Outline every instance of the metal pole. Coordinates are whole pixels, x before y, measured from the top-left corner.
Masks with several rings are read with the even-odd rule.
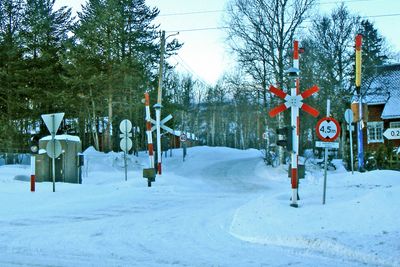
[[[298,148],[299,142],[297,132],[297,123],[299,111],[299,107],[292,106],[291,109],[291,122],[292,140],[291,163],[291,174],[292,196],[292,203],[289,205],[293,207],[298,207],[297,201],[298,191],[298,169],[297,164],[298,152]],[[296,95],[297,88],[295,87],[291,89],[291,96],[295,99]]]
[[[354,174],[354,170],[353,155],[353,147],[352,132],[352,125],[353,124],[349,123],[349,127],[350,143],[350,152],[351,162],[351,166],[352,174]]]
[[[329,148],[325,147],[324,162],[324,175],[323,192],[323,204],[325,204],[326,196],[326,192],[327,174],[327,165],[328,153],[328,149]],[[328,98],[327,103],[327,117],[330,117],[330,101]]]
[[[53,192],[55,192],[55,137],[56,133],[54,132],[52,132],[51,135],[52,135],[53,149],[52,166],[52,172],[53,188]],[[52,124],[55,125],[55,116],[53,113],[52,118]]]
[[[361,72],[362,60],[361,53],[362,39],[362,35],[358,34],[355,41],[356,45],[355,44],[356,50],[356,77],[355,81],[356,89],[358,90],[359,98],[359,119],[357,123],[357,127],[358,147],[358,170],[363,172],[364,166],[363,143],[362,121],[362,114],[363,116],[362,108],[362,104],[361,83]]]
[[[298,162],[299,140],[299,107],[295,106],[291,106],[291,122],[292,140],[291,163],[291,171],[292,199],[292,203],[289,205],[293,207],[298,207],[297,201],[298,195],[298,185],[299,181],[298,176]],[[298,41],[296,39],[294,42],[293,64],[293,68],[299,69],[298,45]],[[291,96],[294,100],[299,92],[299,78],[295,76],[294,83],[295,87],[291,89]]]
[[[126,142],[125,142],[124,159],[125,175],[125,181],[127,181],[127,159],[128,143],[128,133],[127,128],[128,130],[127,125],[127,120],[125,120],[125,138]]]

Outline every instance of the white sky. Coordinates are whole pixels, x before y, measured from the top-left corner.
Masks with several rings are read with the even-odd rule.
[[[222,26],[221,18],[224,12],[212,12],[192,14],[184,14],[176,15],[176,13],[187,13],[203,11],[219,11],[224,9],[228,0],[204,0],[200,1],[188,0],[146,0],[148,6],[157,6],[160,10],[160,15],[156,22],[161,24],[161,29],[167,31],[167,35],[177,31],[181,32],[175,37],[185,44],[178,55],[173,57],[169,62],[177,65],[178,70],[192,73],[194,77],[211,84],[214,84],[222,74],[232,66],[233,62],[227,52],[224,43],[224,31],[215,29],[192,31],[196,29],[213,28]],[[400,28],[400,1],[396,0],[345,0],[345,4],[351,11],[362,16],[368,16],[380,33],[396,51],[400,51],[400,39],[398,31]],[[80,6],[86,0],[56,0],[56,6],[66,5],[72,7],[75,11],[80,10]],[[323,12],[327,13],[343,1],[327,0],[320,0],[320,8]],[[381,16],[381,15],[397,14],[397,16]],[[297,38],[301,41],[301,37]]]

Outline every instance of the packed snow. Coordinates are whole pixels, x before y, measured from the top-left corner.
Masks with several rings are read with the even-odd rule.
[[[181,149],[169,151],[163,161],[163,172],[149,188],[141,170],[148,167],[148,155],[142,151],[138,156],[128,155],[128,178],[125,182],[123,153],[99,153],[92,148],[86,149],[82,184],[56,183],[56,192],[52,192],[52,182],[36,183],[36,192],[30,192],[30,165],[0,165],[0,266],[333,266],[400,266],[400,209],[399,205],[400,187],[400,171],[380,170],[362,173],[345,171],[340,160],[335,160],[336,170],[328,171],[326,204],[322,206],[323,172],[316,164],[306,163],[306,177],[300,181],[299,194],[299,208],[290,207],[291,186],[287,174],[287,165],[276,167],[266,166],[259,151],[254,149],[242,150],[219,147],[195,147],[187,149],[188,155],[183,162]]]

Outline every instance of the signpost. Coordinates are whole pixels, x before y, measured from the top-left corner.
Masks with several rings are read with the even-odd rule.
[[[345,114],[345,121],[347,122],[348,126],[350,142],[350,154],[351,166],[352,174],[354,174],[354,170],[353,155],[353,149],[352,132],[354,127],[352,126],[353,118],[353,111],[350,109],[346,109]]]
[[[334,119],[330,117],[324,117],[317,122],[316,129],[316,133],[320,140],[328,142],[332,142],[332,141],[336,140],[340,133],[340,126],[338,122]],[[329,99],[328,102],[329,104]]]
[[[384,131],[383,136],[387,138],[389,140],[391,140],[400,139],[400,128],[389,128]]]
[[[60,142],[58,140],[54,140],[58,129],[64,116],[64,113],[55,113],[53,114],[45,114],[41,115],[42,118],[51,135],[51,139],[48,143],[46,147],[47,154],[52,158],[52,170],[53,188],[53,192],[55,192],[55,158],[56,158],[60,155],[62,151]]]
[[[180,140],[183,150],[183,161],[185,161],[186,153],[187,152],[186,149],[186,145],[187,137],[185,133],[182,133],[179,138],[180,138]]]
[[[327,116],[319,120],[316,125],[316,133],[319,139],[325,142],[331,142],[336,140],[340,133],[340,126],[338,122],[334,118],[330,117],[330,101],[328,98],[327,103]],[[327,171],[328,159],[328,149],[333,147],[332,143],[324,144],[323,143],[323,147],[325,147],[324,160],[324,173],[323,196],[323,204],[325,204],[326,194]]]
[[[301,109],[306,112],[315,117],[319,116],[319,111],[304,103],[302,101],[320,90],[316,85],[308,89],[301,93],[299,91],[299,80],[298,75],[300,71],[299,68],[299,60],[298,41],[294,41],[293,67],[286,71],[290,77],[294,79],[294,86],[291,90],[291,94],[290,95],[279,89],[273,86],[269,87],[270,92],[285,100],[284,103],[270,110],[269,116],[273,117],[282,112],[290,108],[291,110],[291,130],[292,142],[291,161],[291,167],[292,203],[289,205],[293,207],[298,207],[297,201],[298,193],[298,167],[299,135],[299,110]]]
[[[132,147],[133,143],[130,137],[132,137],[132,133],[130,133],[132,128],[132,124],[129,120],[125,119],[120,123],[119,128],[121,132],[120,137],[121,138],[120,145],[121,150],[124,151],[124,157],[125,177],[125,181],[127,181],[127,154]]]

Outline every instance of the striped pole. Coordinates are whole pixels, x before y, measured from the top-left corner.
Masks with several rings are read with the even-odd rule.
[[[293,106],[291,109],[291,118],[292,140],[291,165],[291,169],[292,173],[291,174],[292,196],[292,200],[291,207],[298,207],[297,201],[298,193],[298,161],[299,139],[299,107]],[[294,41],[293,64],[293,68],[299,69],[299,58],[298,41],[296,40]],[[294,97],[299,94],[299,77],[296,77],[295,80],[294,88],[291,89],[291,96]]]
[[[293,62],[293,67],[299,69],[299,58],[298,41],[296,40],[294,40],[294,45]]]
[[[362,104],[361,83],[361,68],[362,64],[361,59],[362,59],[361,54],[362,39],[362,35],[358,34],[355,41],[356,45],[356,74],[355,83],[359,96],[359,119],[357,123],[357,127],[358,147],[358,169],[359,171],[363,171],[364,165],[363,144],[362,120]]]
[[[31,172],[30,179],[31,185],[30,183],[31,187],[31,192],[35,192],[35,155],[31,155]]]
[[[143,95],[145,95],[145,106],[146,118],[145,116],[146,122],[146,130],[148,145],[149,160],[150,164],[150,168],[154,168],[154,164],[153,145],[152,134],[151,127],[152,129],[150,114],[150,110],[149,103],[150,103],[149,99],[149,95],[147,92]]]
[[[292,140],[291,163],[291,172],[292,198],[292,202],[290,206],[294,207],[298,207],[297,201],[298,191],[298,156],[299,138],[297,128],[298,119],[299,111],[299,107],[295,106],[291,106],[291,120]],[[291,95],[294,99],[295,98],[297,94],[296,93],[297,89],[296,86],[293,88],[291,88]],[[296,79],[296,84],[297,82],[297,77]]]

